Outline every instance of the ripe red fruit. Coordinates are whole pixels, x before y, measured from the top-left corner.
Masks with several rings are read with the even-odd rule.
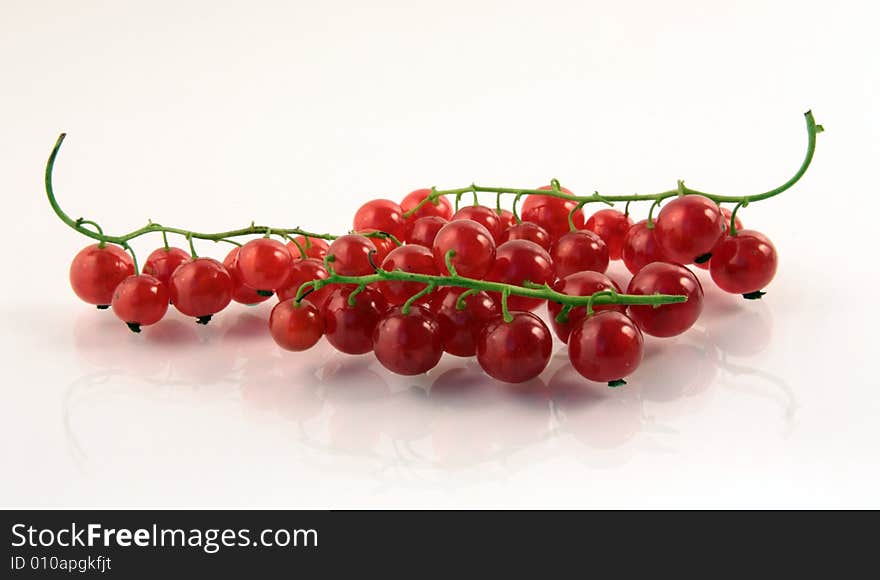
[[[433,253],[438,270],[444,274],[449,274],[445,262],[445,256],[449,250],[455,250],[455,255],[451,261],[459,275],[471,278],[481,278],[486,275],[494,263],[496,246],[490,232],[482,225],[472,221],[458,220],[449,223],[438,232],[433,245]]]
[[[169,306],[169,294],[167,286],[154,276],[146,274],[129,276],[116,287],[112,300],[112,308],[115,315],[121,320],[126,323],[133,332],[140,332],[140,327],[154,324],[163,318]]]
[[[512,211],[506,209],[502,209],[499,215],[500,221],[501,221],[502,231],[514,226],[517,225],[517,221]]]
[[[468,289],[459,287],[445,287],[433,293],[430,308],[436,315],[440,328],[441,338],[445,351],[455,356],[468,357],[476,355],[476,344],[484,325],[490,320],[494,319],[500,313],[499,306],[488,293],[482,291],[466,296],[463,301],[465,306],[463,310],[457,309],[456,305],[459,298]]]
[[[108,244],[102,248],[97,244],[93,244],[82,249],[74,258],[70,266],[69,275],[70,283],[77,296],[85,302],[105,308],[110,305],[116,286],[129,276],[134,274],[134,266],[131,257],[119,246]]]
[[[525,382],[538,376],[546,367],[549,362],[552,350],[552,338],[549,330],[539,318],[530,312],[510,312],[513,318],[511,322],[505,322],[502,316],[498,316],[487,323],[481,332],[477,344],[477,360],[484,371],[497,380],[512,383]]]
[[[375,271],[370,257],[371,253],[378,254],[376,246],[371,239],[359,234],[347,234],[339,237],[332,242],[328,250],[328,255],[333,256],[335,260],[330,264],[338,274],[348,276],[361,276],[371,274]],[[377,264],[381,263],[377,255],[373,255],[373,263]]]
[[[732,211],[725,207],[721,207],[720,210],[725,221],[725,234],[721,236],[716,247],[725,239],[729,232],[732,215]],[[709,270],[711,261],[712,260],[694,264],[694,266],[704,270]],[[737,231],[742,230],[744,227],[740,218],[737,214],[735,221],[735,227]],[[715,251],[714,247],[711,253],[714,255]]]
[[[603,272],[607,269],[609,262],[608,248],[602,239],[595,233],[585,230],[579,230],[566,233],[557,240],[552,247],[550,253],[553,260],[556,276],[561,278],[573,273],[583,271],[592,271]]]
[[[498,244],[502,233],[502,226],[500,217],[496,211],[485,206],[476,205],[462,207],[454,214],[451,221],[462,220],[469,220],[483,225],[490,233],[496,244]]]
[[[621,290],[617,283],[603,273],[589,271],[584,271],[571,274],[557,281],[553,286],[555,291],[571,296],[590,296],[597,292],[610,289],[620,292]],[[568,316],[568,322],[558,322],[556,318],[564,307],[556,302],[548,301],[548,310],[551,326],[556,334],[563,342],[567,343],[571,332],[586,316],[586,307],[577,307],[570,310]],[[606,310],[614,310],[624,313],[627,308],[622,305],[600,305],[592,307],[595,313]]]
[[[307,237],[299,235],[294,237],[287,245],[289,251],[294,260],[302,259],[302,253],[299,248],[300,247],[305,251],[306,257],[321,260],[326,256],[329,246],[328,242],[324,239],[318,238]]]
[[[199,324],[207,324],[212,315],[224,309],[232,300],[233,284],[232,278],[222,263],[210,258],[197,258],[187,263],[183,264],[175,270],[169,282],[170,298],[176,309],[185,315],[196,317]]]
[[[375,230],[391,234],[402,241],[405,237],[406,231],[406,225],[401,206],[394,202],[386,199],[377,199],[366,202],[358,209],[353,220],[353,230],[359,231]]]
[[[655,222],[655,237],[669,260],[683,264],[689,264],[711,251],[725,231],[725,220],[717,204],[710,199],[699,195],[685,195],[675,198],[662,208]]]
[[[339,351],[349,354],[361,354],[369,352],[373,349],[373,334],[377,324],[387,309],[387,304],[380,292],[369,287],[358,293],[354,299],[355,305],[348,304],[349,297],[357,288],[352,286],[336,286],[328,297],[321,310],[325,326],[325,335],[329,343]]]
[[[438,271],[432,251],[422,246],[416,245],[404,245],[390,252],[382,263],[382,269],[388,271],[401,270],[405,272],[432,275],[437,275]],[[412,296],[425,288],[426,284],[416,282],[394,281],[379,282],[378,287],[389,305],[399,305],[404,303]],[[430,300],[430,296],[426,295],[418,299],[417,303],[426,303]]]
[[[447,220],[451,219],[453,212],[452,204],[443,196],[437,198],[437,204],[436,205],[431,202],[427,202],[411,215],[408,219],[413,220],[428,216],[436,216]],[[431,189],[418,189],[408,194],[402,201],[400,205],[403,212],[405,213],[411,210],[431,193]]]
[[[655,237],[655,228],[648,229],[647,220],[643,220],[630,227],[624,239],[621,257],[628,270],[634,274],[650,263],[668,261],[663,251]]]
[[[410,226],[407,233],[407,243],[411,245],[420,245],[425,247],[431,249],[435,238],[440,229],[448,223],[448,220],[437,216],[426,216],[413,221],[408,222]]]
[[[550,250],[552,243],[550,236],[545,229],[531,222],[520,222],[522,223],[510,226],[503,232],[499,242],[503,243],[512,240],[528,240],[537,244],[546,250]]]
[[[644,341],[642,333],[633,321],[622,313],[615,311],[605,311],[583,320],[575,327],[571,334],[568,351],[571,364],[579,373],[589,380],[599,382],[609,382],[619,380],[632,373],[639,365],[643,357],[643,349]]]
[[[550,235],[553,240],[558,238],[570,230],[568,216],[572,209],[576,208],[577,202],[539,194],[526,195],[521,214],[522,221],[530,221],[544,228]],[[574,228],[581,229],[584,225],[584,217],[582,209],[578,209],[573,216]],[[537,189],[546,190],[552,190],[552,186],[543,186]],[[573,193],[565,187],[560,190],[568,194]]]
[[[777,253],[773,244],[765,235],[753,230],[741,230],[734,236],[727,235],[715,248],[710,263],[710,273],[713,280],[722,290],[732,293],[747,294],[762,290],[775,277],[778,261]]]
[[[277,294],[280,301],[284,301],[295,298],[300,287],[304,284],[315,280],[328,278],[329,274],[321,262],[315,259],[299,260],[291,267],[285,287],[278,290]],[[333,289],[332,284],[315,291],[311,291],[306,295],[308,300],[317,308],[321,308]]]
[[[608,247],[609,257],[612,260],[620,259],[623,247],[624,239],[629,229],[633,224],[632,220],[626,215],[618,210],[610,209],[603,209],[596,212],[587,220],[585,228],[596,233],[601,237]]]
[[[373,234],[378,232],[375,230],[366,230],[358,233],[365,235],[374,245],[376,249],[376,253],[373,257],[373,262],[378,265],[382,263],[389,253],[399,246],[395,241],[388,237],[379,235],[373,236],[367,236],[367,234]]]
[[[392,307],[376,325],[373,335],[374,354],[379,362],[390,371],[403,375],[415,375],[424,373],[437,365],[443,353],[439,325],[433,314],[425,308],[413,305],[407,314],[403,314],[402,307]]]
[[[548,252],[536,243],[526,240],[512,240],[498,246],[494,264],[485,279],[492,281],[521,286],[526,280],[535,284],[542,284],[552,282],[554,278],[553,262]],[[508,301],[508,307],[513,310],[533,310],[542,304],[542,299],[514,295],[510,295]],[[500,301],[500,295],[493,293],[493,297],[496,301]]]
[[[284,349],[292,351],[304,351],[315,345],[320,339],[324,331],[324,322],[317,307],[306,299],[297,304],[293,299],[280,301],[273,309],[270,315],[269,323],[270,333],[277,344]]]
[[[244,284],[238,271],[237,260],[240,248],[235,246],[227,255],[223,262],[223,264],[231,276],[233,283],[232,300],[242,304],[251,305],[257,304],[266,300],[270,297],[264,294],[260,294],[254,289]]]
[[[690,328],[698,318],[702,310],[703,302],[703,290],[696,276],[684,266],[663,262],[654,262],[641,269],[631,280],[627,290],[627,294],[644,295],[663,294],[687,296],[687,301],[683,303],[666,304],[656,307],[649,305],[629,306],[629,314],[644,333],[659,337],[668,337],[680,334]]]
[[[240,248],[236,261],[238,274],[244,284],[258,291],[271,292],[284,286],[290,269],[294,261],[286,245],[276,240],[268,238],[258,238],[249,241]]]
[[[142,273],[156,277],[160,282],[167,285],[170,279],[171,275],[178,266],[191,260],[190,253],[179,248],[174,247],[155,249],[146,260],[142,269]]]

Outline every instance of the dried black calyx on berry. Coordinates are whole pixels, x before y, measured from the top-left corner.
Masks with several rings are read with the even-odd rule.
[[[197,324],[206,325],[209,323],[212,318],[211,314],[203,316],[197,317],[196,322]]]
[[[760,299],[767,293],[762,291],[753,291],[755,292],[746,293],[742,295],[744,299],[751,300],[755,300]]]
[[[96,305],[96,308],[99,310],[105,310],[111,307],[107,304],[99,304],[101,305]]]
[[[257,290],[256,293],[261,296],[266,297],[270,297],[273,295],[273,291],[267,290]]]
[[[131,331],[135,333],[140,333],[141,331],[141,325],[138,323],[131,322],[127,322],[126,324]]]
[[[699,256],[694,259],[694,263],[698,264],[702,264],[707,262],[711,259],[712,255],[710,251],[709,253],[706,253]]]
[[[616,380],[612,380],[607,383],[609,387],[613,388],[625,385],[628,383],[623,379],[618,379]]]

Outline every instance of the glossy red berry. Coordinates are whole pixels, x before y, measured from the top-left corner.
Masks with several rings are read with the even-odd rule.
[[[725,231],[725,220],[718,205],[710,199],[699,195],[685,195],[673,199],[662,208],[655,222],[655,237],[669,260],[683,264],[689,264],[709,253]]]
[[[628,270],[634,274],[650,263],[668,261],[663,251],[655,237],[655,228],[648,228],[648,220],[643,220],[634,224],[628,231],[624,239],[621,257]]]
[[[452,204],[443,196],[437,198],[437,205],[431,202],[427,202],[411,215],[409,219],[414,220],[428,216],[437,216],[447,220],[451,219],[453,212]],[[418,189],[408,194],[402,201],[400,205],[404,213],[410,211],[431,193],[431,189]]]
[[[482,291],[466,296],[463,301],[465,308],[460,310],[457,307],[458,298],[469,289],[460,287],[445,287],[433,293],[430,308],[436,315],[440,328],[441,336],[445,351],[455,356],[466,357],[474,356],[476,352],[476,344],[484,325],[499,315],[500,311],[498,305],[488,293]]]
[[[116,286],[129,276],[134,274],[134,266],[131,257],[119,246],[108,244],[102,248],[97,244],[92,244],[82,249],[74,258],[70,266],[69,275],[70,283],[74,291],[79,298],[87,303],[106,308],[110,306]]]
[[[502,244],[497,248],[495,262],[486,277],[487,280],[520,286],[526,281],[539,285],[552,282],[554,278],[553,262],[548,252],[536,243],[526,240],[512,240]],[[513,295],[509,295],[508,307],[513,310],[533,310],[542,304],[543,299]],[[500,295],[492,294],[496,301],[500,301]]]
[[[251,305],[260,303],[268,299],[269,295],[259,293],[254,289],[244,284],[238,271],[237,261],[240,249],[239,247],[234,247],[227,255],[223,262],[224,266],[230,275],[233,283],[232,300],[242,304]]]
[[[732,216],[732,211],[725,207],[721,207],[720,210],[724,218],[725,228],[725,234],[721,236],[716,247],[725,239],[729,230]],[[710,265],[710,261],[702,261],[699,263],[694,263],[694,266],[704,270],[709,270]],[[738,214],[735,220],[735,227],[737,231],[744,229],[744,226]],[[714,247],[711,253],[714,255],[715,251]]]
[[[549,233],[543,228],[531,222],[520,222],[522,223],[510,226],[503,232],[500,241],[502,243],[513,240],[527,240],[537,244],[546,250],[550,250],[552,243]]]
[[[522,221],[530,221],[544,228],[549,234],[554,241],[570,230],[568,218],[569,214],[576,206],[576,202],[550,196],[537,194],[527,195],[523,204],[521,214]],[[573,215],[574,228],[581,229],[584,225],[584,218],[583,211],[579,208]],[[552,186],[544,186],[537,189],[546,190],[551,190]],[[561,191],[568,194],[573,192],[563,187]]]
[[[485,206],[479,205],[464,206],[454,214],[451,221],[462,220],[472,221],[483,225],[490,233],[496,244],[498,244],[502,233],[502,226],[500,217],[495,210]]]
[[[501,221],[502,231],[514,226],[518,224],[515,216],[512,211],[506,209],[502,209],[499,215],[500,221]]]
[[[299,235],[294,237],[287,245],[289,251],[294,260],[302,259],[302,253],[299,248],[302,248],[308,258],[323,260],[327,253],[329,245],[326,240],[319,238],[307,237]]]
[[[178,267],[172,275],[169,284],[171,301],[177,310],[188,316],[196,317],[201,324],[207,324],[212,315],[224,309],[231,302],[233,289],[233,282],[232,278],[224,266],[216,260],[209,258],[197,258]]]
[[[553,260],[556,276],[562,278],[572,273],[584,271],[592,271],[603,272],[607,269],[609,262],[608,248],[602,239],[595,233],[586,230],[570,231],[562,236],[553,244],[550,254]]]
[[[610,382],[620,380],[633,372],[639,365],[643,357],[643,349],[644,341],[642,333],[633,321],[625,315],[616,311],[605,311],[583,320],[575,327],[570,336],[568,352],[571,364],[580,374],[589,380],[599,382]]]
[[[594,213],[587,221],[585,225],[586,229],[592,231],[601,237],[608,247],[609,257],[612,260],[620,259],[623,247],[624,239],[629,229],[633,224],[632,220],[622,212],[612,209],[603,209]]]
[[[111,303],[114,314],[121,320],[127,324],[132,331],[139,332],[141,327],[154,324],[163,318],[169,306],[169,294],[167,286],[154,276],[146,274],[129,276],[116,287]]]
[[[403,217],[403,211],[400,205],[390,200],[384,199],[376,199],[363,204],[356,212],[353,222],[353,230],[362,232],[372,230],[388,233],[401,240],[405,239],[406,229],[406,221]]]
[[[552,350],[552,338],[549,330],[540,318],[529,312],[511,312],[512,322],[505,322],[502,316],[498,316],[487,323],[482,330],[477,343],[477,359],[481,367],[487,374],[500,381],[512,383],[525,382],[538,376],[546,367],[549,362]]]
[[[450,260],[460,276],[472,278],[481,278],[486,275],[494,263],[496,246],[490,232],[482,225],[471,221],[457,220],[452,221],[441,229],[436,236],[433,247],[433,254],[439,271],[444,274],[448,274],[445,261],[445,256],[449,250],[455,250],[455,256]]]
[[[241,247],[236,261],[238,272],[244,284],[258,291],[271,292],[284,286],[290,269],[294,261],[286,245],[276,240],[269,238],[258,238],[249,241]]]
[[[373,336],[374,353],[379,362],[390,371],[403,375],[415,375],[424,373],[437,365],[443,353],[439,325],[433,314],[426,308],[414,304],[405,315],[401,307],[392,307],[376,325]]]
[[[349,354],[361,354],[369,352],[373,349],[373,334],[377,324],[387,309],[387,303],[379,291],[367,287],[354,297],[354,305],[349,305],[349,298],[356,288],[351,286],[337,286],[331,292],[321,310],[325,326],[325,335],[329,343],[339,351]]]
[[[381,263],[377,255],[370,254],[378,254],[376,246],[371,239],[359,234],[349,234],[338,237],[329,245],[328,255],[334,257],[331,266],[338,274],[348,276],[362,276],[374,273],[373,263],[377,265]]]
[[[382,263],[382,269],[388,271],[400,270],[404,272],[431,275],[437,275],[438,271],[432,251],[422,246],[416,245],[404,245],[390,252]],[[423,283],[392,280],[378,283],[378,287],[389,305],[400,305],[407,301],[410,297],[424,289],[426,285]],[[430,296],[426,295],[418,299],[417,303],[426,303],[430,300]]]
[[[703,304],[703,290],[696,276],[687,268],[678,264],[662,262],[654,262],[641,269],[631,280],[627,290],[627,294],[644,295],[662,294],[687,296],[687,302],[681,303],[667,304],[655,307],[651,305],[629,306],[629,314],[644,333],[659,337],[671,337],[682,333],[693,325],[701,313]]]
[[[714,282],[724,291],[739,294],[750,294],[761,290],[775,277],[778,261],[777,253],[773,244],[765,235],[753,230],[741,230],[734,236],[727,235],[714,249],[710,264],[710,273]]]
[[[156,277],[160,282],[167,285],[170,279],[171,275],[178,266],[191,260],[190,253],[179,248],[174,247],[164,248],[155,249],[147,258],[142,269],[142,273]]]
[[[380,235],[372,235],[367,237],[372,242],[376,249],[376,253],[373,257],[373,262],[378,265],[382,263],[389,253],[399,246],[395,241],[388,237]],[[378,234],[377,230],[366,230],[358,233],[366,235],[367,234]]]
[[[437,216],[426,216],[410,222],[411,226],[408,230],[406,241],[411,245],[420,245],[425,247],[431,249],[435,238],[440,229],[448,223],[448,220]]]
[[[278,290],[277,294],[280,301],[284,301],[295,298],[299,288],[304,284],[316,280],[329,278],[329,274],[322,262],[315,259],[299,260],[291,267],[285,287]],[[321,308],[333,289],[332,285],[328,285],[316,291],[313,290],[304,295],[316,308]]]
[[[324,331],[324,322],[317,307],[308,300],[303,300],[298,305],[294,299],[280,301],[273,309],[270,315],[269,323],[270,333],[277,344],[284,349],[292,351],[304,351],[315,345],[320,339]]]
[[[590,296],[600,291],[609,290],[622,291],[617,283],[604,274],[592,271],[585,271],[571,274],[559,280],[553,285],[553,289],[561,293],[572,296]],[[556,302],[548,301],[548,312],[551,325],[555,333],[562,341],[567,343],[571,332],[586,316],[586,307],[581,307],[572,308],[569,312],[567,322],[560,322],[555,319],[562,312],[563,306]],[[627,308],[622,305],[598,305],[593,307],[594,312],[600,312],[606,310],[614,310],[624,313]]]

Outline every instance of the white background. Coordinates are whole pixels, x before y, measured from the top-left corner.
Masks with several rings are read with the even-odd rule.
[[[0,6],[0,189],[3,219],[0,411],[0,504],[9,507],[239,507],[879,507],[880,382],[876,377],[878,191],[875,171],[880,152],[876,21],[872,2],[584,2],[568,1],[322,2],[53,2],[4,0]],[[324,342],[307,354],[281,353],[263,326],[270,307],[232,307],[204,329],[176,314],[135,336],[111,315],[80,304],[67,286],[68,261],[87,241],[56,219],[42,193],[43,163],[59,131],[70,132],[55,172],[59,200],[72,216],[97,220],[110,234],[130,231],[148,220],[206,231],[262,222],[341,233],[360,203],[374,196],[398,199],[417,186],[458,187],[472,182],[533,188],[555,177],[577,192],[650,192],[668,189],[681,177],[695,188],[730,194],[760,192],[783,182],[799,165],[805,145],[803,112],[811,107],[823,125],[814,165],[796,189],[742,211],[742,220],[772,237],[782,258],[779,273],[764,301],[748,302],[713,290],[706,277],[706,311],[698,326],[676,340],[649,340],[647,358],[626,389],[613,391],[579,380],[559,350],[545,373],[523,393],[489,381],[470,363],[447,356],[427,377],[392,377],[371,358],[338,355]],[[136,240],[141,260],[161,242],[155,237]],[[203,242],[202,254],[221,256],[225,249]],[[619,263],[610,270],[625,282]]]

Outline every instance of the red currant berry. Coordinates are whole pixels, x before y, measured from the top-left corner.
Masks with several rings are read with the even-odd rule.
[[[553,241],[571,230],[568,219],[569,213],[577,206],[576,202],[546,195],[533,194],[527,196],[522,207],[521,216],[523,221],[530,221],[544,228],[550,235]],[[584,215],[582,210],[578,209],[573,216],[574,228],[581,229],[584,225]],[[539,190],[552,190],[552,186],[541,186]],[[565,187],[560,190],[568,194],[573,193]]]
[[[494,319],[500,312],[497,304],[489,294],[482,291],[466,296],[463,301],[465,308],[460,310],[456,307],[460,296],[469,289],[460,287],[446,287],[433,294],[430,308],[435,313],[440,326],[441,338],[445,351],[455,356],[468,357],[476,355],[476,344],[483,327],[488,321]]]
[[[644,295],[649,296],[655,294],[684,295],[688,298],[684,303],[667,304],[656,307],[649,305],[629,306],[629,314],[644,333],[659,337],[671,337],[682,333],[691,327],[699,317],[703,306],[703,290],[696,276],[684,266],[663,262],[654,262],[641,269],[631,280],[627,290],[627,294]]]
[[[329,245],[328,255],[333,257],[332,267],[338,274],[346,276],[361,276],[375,273],[373,262],[380,265],[381,261],[376,260],[377,248],[371,239],[359,234],[347,234],[336,239]],[[372,264],[370,255],[374,253],[373,260]]]
[[[284,349],[292,351],[304,351],[315,345],[320,339],[324,331],[324,322],[317,307],[306,299],[297,304],[294,299],[280,301],[273,309],[270,315],[269,323],[270,333],[277,344]]]
[[[762,290],[775,276],[778,260],[776,249],[772,243],[765,235],[753,230],[741,230],[734,236],[727,235],[715,248],[710,263],[710,273],[714,282],[724,291],[739,294],[748,294]]]
[[[146,260],[142,269],[142,273],[156,277],[160,282],[167,285],[170,279],[171,275],[178,266],[191,260],[191,255],[187,252],[179,248],[174,247],[166,248],[155,249]]]
[[[451,219],[453,212],[452,206],[448,200],[441,196],[437,198],[437,204],[436,205],[431,202],[427,202],[408,218],[414,220],[428,216],[436,216],[447,220]],[[405,213],[411,210],[423,200],[431,193],[431,189],[418,189],[408,194],[402,201],[400,205],[403,212]]]
[[[351,286],[336,286],[328,297],[321,310],[325,326],[325,335],[329,343],[339,351],[349,354],[361,354],[369,352],[373,349],[373,334],[377,324],[387,309],[387,303],[379,291],[366,287],[354,297],[354,305],[349,305],[349,296],[358,288]]]
[[[223,262],[223,264],[231,276],[233,283],[232,300],[242,304],[251,305],[260,303],[268,299],[268,295],[259,293],[254,289],[244,284],[238,271],[237,261],[240,249],[239,247],[234,247],[227,255]]]
[[[527,281],[539,285],[553,281],[554,277],[553,262],[548,252],[536,243],[526,240],[512,240],[502,244],[497,248],[495,261],[492,268],[486,277],[487,280],[520,286]],[[513,310],[533,310],[542,304],[543,299],[513,295],[509,295],[508,307]],[[496,301],[500,300],[500,295],[492,294]]]
[[[579,373],[589,380],[599,382],[608,382],[620,380],[633,372],[642,361],[644,340],[641,332],[634,322],[624,314],[614,311],[605,311],[583,320],[575,327],[570,336],[568,353],[571,364]]]
[[[366,230],[358,233],[365,235],[374,245],[376,249],[376,253],[373,257],[373,263],[378,265],[382,263],[389,253],[399,246],[395,241],[388,237],[383,235],[376,230]],[[367,234],[376,234],[372,235],[367,236]]]
[[[516,224],[509,227],[503,232],[500,241],[503,243],[512,240],[527,240],[537,244],[546,250],[550,250],[552,243],[549,235],[545,229],[531,222],[521,222],[520,224]]]
[[[725,207],[721,207],[720,209],[725,221],[725,232],[729,231],[732,215],[732,211]],[[710,266],[710,261],[704,261],[699,263],[694,263],[694,266],[704,270],[709,270]],[[735,219],[735,227],[737,231],[742,230],[744,227],[741,220],[738,215]],[[719,240],[718,244],[716,244],[716,248],[725,238],[727,234],[725,233]],[[712,256],[715,252],[715,248],[712,249]]]
[[[595,233],[586,230],[570,231],[558,238],[550,250],[557,278],[562,278],[573,273],[583,271],[590,271],[603,272],[607,269],[609,262],[608,248],[602,239]]]
[[[413,221],[408,222],[411,226],[408,231],[407,236],[407,243],[411,245],[420,245],[430,249],[439,230],[448,223],[448,220],[437,216],[426,216]]]
[[[388,254],[382,264],[382,269],[388,271],[400,270],[405,272],[432,275],[437,275],[438,271],[432,251],[422,246],[416,245],[406,245],[397,248]],[[426,285],[422,283],[392,280],[379,283],[378,286],[389,305],[400,305],[407,301],[410,297],[424,289]],[[428,295],[418,298],[417,303],[427,303],[430,299]]]
[[[388,233],[402,240],[406,237],[406,225],[401,206],[394,202],[386,199],[377,199],[369,201],[360,207],[356,213],[353,222],[353,230],[358,231],[373,230]]]
[[[177,310],[185,315],[196,317],[199,324],[207,324],[213,315],[222,310],[229,304],[232,298],[233,284],[232,278],[224,266],[219,262],[210,258],[197,258],[178,267],[172,275],[169,284],[171,301]]]
[[[402,307],[395,307],[388,311],[376,325],[373,336],[374,354],[381,364],[390,371],[403,375],[415,375],[424,373],[437,365],[443,353],[439,325],[434,315],[425,308],[413,305],[407,314],[403,314]]]
[[[284,301],[295,298],[299,288],[304,284],[316,280],[329,278],[329,274],[322,262],[315,259],[299,260],[291,267],[286,286],[278,290],[277,294],[280,301]],[[316,291],[312,290],[305,295],[316,308],[321,308],[333,289],[332,285],[328,285]]]
[[[555,291],[572,296],[590,296],[599,291],[608,290],[622,291],[617,283],[604,274],[592,271],[585,271],[571,274],[557,281],[553,286]],[[567,322],[560,322],[555,319],[562,312],[563,306],[556,302],[548,301],[548,310],[551,326],[556,334],[563,342],[567,343],[572,329],[580,323],[586,316],[586,307],[581,307],[572,308],[569,312]],[[605,310],[615,310],[623,313],[627,308],[622,305],[598,305],[593,307],[594,312],[599,312]]]
[[[518,224],[515,216],[512,211],[506,209],[502,209],[499,214],[499,218],[501,222],[502,230],[503,231]]]
[[[498,316],[487,323],[482,330],[477,343],[477,359],[481,367],[487,374],[500,381],[512,383],[525,382],[538,376],[546,367],[550,360],[552,349],[552,338],[549,330],[539,318],[530,312],[511,312],[512,322],[505,322],[502,316]]]
[[[133,332],[140,332],[140,327],[154,324],[163,318],[168,309],[169,301],[168,287],[154,276],[145,274],[129,276],[116,287],[112,300],[112,308],[115,315],[121,320],[126,323]]]
[[[655,228],[648,228],[648,220],[643,220],[634,224],[628,231],[624,239],[621,257],[628,270],[634,274],[650,263],[668,261],[663,251],[655,237]]]
[[[444,274],[448,274],[445,261],[445,256],[449,250],[455,250],[455,256],[450,260],[460,276],[472,278],[481,278],[486,275],[494,263],[496,246],[490,232],[482,225],[471,221],[457,220],[449,223],[438,232],[433,245],[433,254],[439,271]]]
[[[623,247],[624,239],[629,229],[633,224],[632,220],[628,216],[621,212],[613,209],[602,209],[593,214],[586,222],[585,228],[596,233],[601,237],[608,247],[609,257],[612,260],[620,259]]]
[[[462,220],[472,221],[483,225],[490,233],[496,244],[498,244],[502,233],[502,226],[500,217],[496,211],[485,206],[476,205],[462,207],[454,214],[451,221]]]
[[[111,303],[115,287],[129,276],[134,274],[134,267],[132,259],[121,247],[108,244],[102,248],[97,244],[92,244],[82,249],[74,258],[71,264],[69,274],[70,283],[77,296],[85,302],[104,308],[108,307]]]
[[[319,238],[306,237],[301,235],[294,238],[286,244],[289,251],[294,260],[298,259],[302,259],[302,253],[299,248],[301,247],[305,253],[307,258],[311,258],[321,260],[326,256],[329,246],[326,240]]]
[[[711,252],[725,230],[725,221],[717,204],[710,199],[699,195],[686,195],[675,198],[662,208],[655,222],[655,236],[664,253],[671,261],[683,264],[689,264]]]
[[[244,284],[264,293],[273,291],[284,286],[290,269],[294,261],[286,245],[276,240],[268,238],[257,238],[249,241],[240,248],[238,257],[236,261],[238,272]]]

